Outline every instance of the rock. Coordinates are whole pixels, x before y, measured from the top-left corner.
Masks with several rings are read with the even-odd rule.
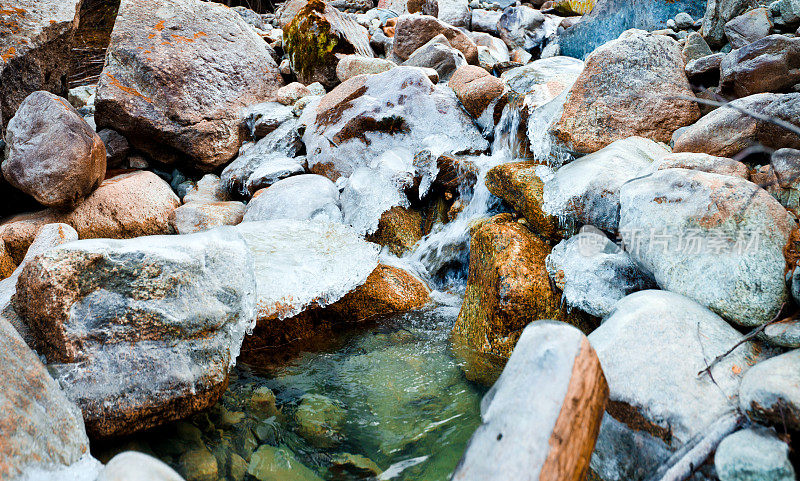
[[[724,26],[724,32],[733,49],[738,49],[767,36],[772,32],[773,24],[768,8],[762,7],[753,9],[728,21]]]
[[[704,85],[718,85],[720,65],[722,60],[726,54],[721,52],[703,57],[687,62],[685,69],[686,74],[690,81]]]
[[[763,333],[759,338],[764,340],[771,345],[790,348],[796,348],[800,347],[800,323],[796,320],[788,320],[774,323],[768,326],[764,329]]]
[[[246,184],[247,191],[253,196],[257,191],[270,186],[282,179],[295,175],[305,174],[305,167],[298,160],[278,155],[269,157],[256,168],[248,178]]]
[[[558,224],[558,219],[542,211],[544,182],[536,174],[538,163],[529,161],[527,162],[511,162],[498,165],[487,172],[485,180],[486,186],[492,194],[499,197],[509,204],[514,210],[524,216],[530,229],[536,234],[545,238],[558,239],[563,235]]]
[[[685,45],[682,50],[682,52],[687,62],[714,54],[707,43],[700,34],[693,32],[686,37]]]
[[[593,316],[604,318],[610,314],[619,300],[634,292],[655,287],[655,283],[650,274],[642,270],[633,260],[630,255],[612,242],[600,232],[587,229],[580,233],[556,245],[548,256],[546,262],[547,271],[556,286],[562,290],[564,299],[569,307],[576,308]]]
[[[629,29],[655,30],[663,28],[668,19],[675,17],[677,13],[684,12],[695,18],[702,17],[706,7],[706,0],[641,0],[634,3],[624,0],[596,0],[595,5],[591,12],[583,16],[580,22],[568,28],[557,37],[562,55],[583,59],[598,47],[617,38],[625,31]]]
[[[284,48],[291,62],[292,69],[299,81],[306,85],[319,81],[327,88],[331,88],[339,82],[336,72],[339,54],[356,54],[366,57],[373,57],[374,53],[370,47],[368,31],[354,20],[323,0],[309,0],[298,12],[291,22],[284,27]]]
[[[771,423],[784,429],[788,428],[794,430],[800,428],[800,386],[796,381],[796,374],[800,365],[800,350],[793,350],[786,353],[759,363],[747,372],[742,380],[739,392],[739,407],[753,418],[765,422]]]
[[[67,97],[68,102],[76,109],[81,109],[85,107],[89,107],[93,110],[96,91],[96,85],[84,85],[69,89]]]
[[[569,17],[570,16],[575,16],[584,15],[591,12],[595,4],[595,0],[555,0],[553,3],[553,7],[558,14]]]
[[[187,481],[215,481],[218,479],[219,471],[217,460],[205,446],[192,449],[181,454],[179,461],[183,468],[182,470]]]
[[[777,13],[780,15],[775,20],[784,26],[789,25],[794,25],[800,23],[800,4],[795,0],[779,0],[777,7]]]
[[[586,338],[578,329],[563,323],[552,321],[535,321],[525,328],[501,376],[481,402],[482,425],[477,428],[452,477],[452,481],[513,479],[518,480],[552,479],[577,481],[586,479],[590,454],[594,448],[608,394],[608,388],[596,354]]]
[[[679,12],[674,18],[677,30],[687,30],[692,28],[695,22],[693,18],[688,13],[684,12]]]
[[[412,53],[435,37],[440,34],[445,36],[453,48],[461,51],[469,64],[474,65],[478,64],[478,56],[477,47],[471,39],[462,31],[439,20],[434,17],[427,15],[412,14],[398,16],[393,45],[393,54],[403,61],[407,60]]]
[[[336,67],[336,74],[339,81],[343,82],[357,75],[366,74],[377,74],[391,69],[397,66],[395,63],[389,60],[380,58],[368,57],[357,55],[346,55],[340,59]]]
[[[749,179],[749,170],[747,166],[742,163],[729,158],[713,156],[707,154],[697,153],[681,152],[667,154],[654,162],[648,171],[662,170],[676,168],[695,170],[704,172],[737,177],[747,180]]]
[[[325,95],[316,107],[306,108],[310,119],[303,138],[306,148],[309,167],[312,172],[322,174],[335,181],[342,176],[349,176],[360,167],[381,165],[382,159],[397,161],[398,155],[403,169],[411,169],[413,155],[427,148],[455,154],[483,152],[489,145],[460,106],[452,90],[442,86],[434,86],[421,69],[401,66],[380,74],[353,77]],[[370,178],[375,177],[371,166]],[[376,224],[382,210],[374,220]]]
[[[323,309],[321,315],[331,317],[342,322],[355,322],[374,319],[391,314],[405,312],[422,307],[430,302],[430,291],[424,283],[404,270],[396,267],[379,264],[363,284],[357,287],[335,303]]]
[[[438,12],[436,16],[442,22],[457,27],[470,28],[471,16],[468,0],[436,0],[437,8]]]
[[[212,203],[229,201],[230,197],[224,187],[222,179],[218,176],[213,174],[205,174],[195,185],[195,186],[187,191],[183,198],[184,203]]]
[[[571,89],[561,116],[553,130],[556,136],[575,151],[588,153],[597,151],[615,141],[633,136],[638,136],[668,143],[674,131],[696,121],[700,115],[699,109],[693,101],[673,98],[677,97],[694,98],[684,71],[684,61],[677,42],[667,37],[636,30],[625,32],[619,39],[600,47],[587,57],[584,69]],[[643,95],[630,92],[658,92],[657,96]]]
[[[711,46],[718,47],[723,45],[725,39],[724,26],[728,22],[746,11],[752,4],[747,0],[709,0],[707,3],[704,17],[702,22],[701,33]]]
[[[335,184],[323,176],[312,174],[303,174],[278,181],[271,186],[256,193],[248,205],[243,219],[247,222],[281,219],[310,220],[328,222],[342,222],[342,217],[339,200],[339,192]]]
[[[242,221],[246,208],[245,203],[233,201],[226,202],[215,202],[211,203],[191,202],[177,208],[170,215],[170,224],[177,234],[191,234],[208,230],[225,225],[237,225]]]
[[[483,32],[491,34],[495,36],[499,36],[498,23],[502,15],[502,11],[498,10],[472,9],[471,18],[471,27],[474,32]]]
[[[340,404],[325,396],[312,394],[306,394],[301,399],[294,417],[297,424],[298,433],[315,446],[322,448],[330,448],[342,442],[346,413]]]
[[[633,257],[645,268],[652,272],[660,287],[693,299],[730,321],[746,326],[757,326],[769,320],[776,314],[788,296],[783,276],[785,265],[783,250],[794,224],[786,210],[769,194],[754,184],[736,177],[682,169],[666,169],[623,184],[620,193],[620,232]]]
[[[518,7],[510,7],[505,9],[497,25],[499,36],[506,43],[510,49],[520,48],[526,50],[531,50],[540,46],[547,36],[547,30],[545,26],[546,18],[542,13],[527,6],[520,6]]]
[[[105,146],[106,154],[106,165],[108,169],[120,167],[130,152],[130,145],[125,137],[114,130],[110,129],[102,129],[97,133]]]
[[[587,224],[612,233],[617,231],[619,223],[620,201],[620,189],[627,182],[637,177],[642,169],[646,169],[654,162],[670,152],[667,147],[654,141],[639,137],[632,137],[616,141],[592,154],[580,158],[558,169],[552,177],[545,182],[543,190],[543,211],[550,215],[558,217],[562,222],[571,222],[579,224]]]
[[[351,473],[361,478],[377,477],[381,475],[383,471],[380,468],[374,461],[364,456],[347,453],[343,453],[334,456],[331,461],[332,465],[331,470],[338,473]]]
[[[95,118],[99,129],[112,128],[122,134],[135,146],[164,162],[176,157],[186,157],[195,168],[211,170],[233,159],[242,142],[241,109],[270,99],[282,82],[272,50],[235,11],[216,4],[194,0],[158,0],[144,3],[136,0],[123,0],[114,27],[97,93]]]
[[[723,157],[733,157],[750,146],[757,146],[778,149],[783,147],[800,148],[800,136],[768,121],[755,118],[735,109],[744,109],[762,116],[774,117],[790,124],[800,113],[800,93],[782,94],[762,93],[735,100],[730,103],[731,108],[719,108],[710,113],[683,131],[675,140],[673,150],[677,152],[700,152]]]
[[[791,481],[795,479],[795,472],[789,459],[789,446],[778,438],[774,431],[759,427],[755,427],[736,432],[728,436],[719,444],[714,457],[714,464],[721,481],[745,481],[755,479],[766,481]]]
[[[0,314],[0,356],[5,387],[0,394],[0,404],[2,408],[4,421],[0,427],[0,436],[4,441],[0,448],[0,476],[13,478],[35,467],[45,468],[68,466],[78,462],[81,457],[89,454],[89,445],[80,411],[64,394],[58,384],[50,375],[35,353],[31,350],[12,325]]]
[[[298,82],[293,82],[278,89],[275,94],[275,100],[280,103],[286,105],[292,105],[302,98],[311,95],[311,92],[302,84]]]
[[[453,329],[453,341],[457,351],[466,361],[464,368],[468,378],[490,384],[496,372],[508,358],[522,330],[533,319],[566,319],[565,314],[560,309],[560,296],[555,293],[550,286],[544,262],[551,248],[508,214],[501,214],[473,225],[471,230],[469,275],[463,305]]]
[[[478,122],[483,129],[494,129],[495,119],[499,119],[502,110],[506,103],[502,97],[504,93],[504,83],[498,78],[493,76],[483,69],[476,66],[464,66],[457,70],[450,80],[449,84],[464,107]]]
[[[186,236],[156,236],[125,240],[98,239],[77,241],[54,248],[28,261],[21,273],[14,302],[15,309],[31,327],[40,353],[47,357],[51,370],[69,398],[81,407],[88,431],[94,438],[129,434],[189,415],[213,405],[226,388],[229,368],[234,364],[246,330],[252,328],[256,284],[252,268],[253,259],[246,243],[232,227]]]
[[[440,34],[433,38],[428,42],[415,50],[403,64],[407,66],[430,68],[436,70],[440,80],[448,80],[455,71],[460,68],[467,65],[467,61],[459,50],[452,48],[449,42],[445,36]]]
[[[594,452],[592,453],[590,465],[591,469],[590,476],[606,481],[642,481],[668,461],[673,452],[665,442],[643,430],[630,427],[624,423],[617,420],[606,412],[602,421]]]
[[[31,94],[21,105],[7,126],[5,159],[2,164],[3,175],[10,184],[33,197],[47,207],[72,208],[98,187],[106,173],[106,151],[102,140],[83,119],[77,111],[62,98],[47,92],[39,91]]]
[[[733,93],[738,97],[742,97],[765,92],[785,91],[800,81],[800,38],[790,38],[777,34],[773,34],[742,47],[732,51],[723,58],[720,65],[721,73],[721,80],[720,85],[721,91]]]
[[[729,397],[735,395],[742,373],[761,358],[761,346],[752,342],[744,343],[713,368],[713,382],[708,375],[698,376],[698,372],[706,368],[709,362],[741,340],[743,336],[718,316],[688,298],[666,291],[648,290],[631,294],[618,302],[615,311],[588,338],[597,353],[610,389],[608,412],[616,419],[635,429],[649,433],[676,449],[703,431],[716,420],[732,410]]]
[[[265,28],[264,20],[261,15],[248,8],[241,6],[236,6],[231,8],[237,13],[250,25],[260,30],[264,30]]]
[[[257,285],[257,315],[259,323],[270,329],[280,328],[281,320],[294,316],[311,307],[323,307],[336,302],[365,281],[377,265],[378,247],[363,240],[350,229],[340,224],[282,219],[258,222],[245,222],[235,227],[245,238],[254,256]]]
[[[79,13],[82,2],[77,0],[12,0],[5,3],[0,15],[0,128],[5,134],[5,127],[23,101],[33,92],[43,90],[66,97],[70,53],[73,43],[74,34],[78,27]]]
[[[16,265],[14,261],[10,255],[7,251],[5,247],[5,243],[0,240],[0,281],[5,279],[12,275],[13,271],[16,269]]]
[[[487,33],[477,32],[471,32],[470,36],[478,47],[480,57],[480,52],[484,51],[489,53],[495,61],[495,64],[507,62],[510,60],[508,46],[500,39]]]
[[[156,175],[148,171],[140,171],[123,174],[107,179],[83,202],[70,212],[63,213],[50,209],[34,213],[15,216],[0,225],[0,237],[4,240],[7,249],[17,263],[21,261],[39,229],[44,225],[50,223],[64,223],[74,228],[81,239],[96,238],[128,238],[158,234],[170,233],[169,217],[174,209],[180,205],[180,201],[171,189],[169,185]]]
[[[254,412],[261,417],[265,417],[266,418],[277,415],[278,411],[276,404],[276,398],[273,392],[266,386],[262,386],[255,390],[249,402],[249,408],[251,412]]]
[[[412,250],[414,246],[423,236],[423,216],[418,210],[396,206],[382,213],[377,230],[374,234],[367,236],[367,240],[388,248],[390,252],[399,257]]]
[[[115,456],[107,463],[100,473],[96,481],[184,481],[184,478],[163,462],[153,457],[146,454],[134,451],[126,451]]]
[[[269,445],[261,445],[252,457],[246,473],[260,481],[319,481],[322,479],[317,476],[307,467],[295,458],[295,457],[288,448],[284,447],[277,448]]]
[[[253,138],[258,139],[262,138],[279,128],[280,126],[294,117],[292,106],[282,104],[278,102],[265,102],[248,107],[244,114],[245,118],[244,123]]]

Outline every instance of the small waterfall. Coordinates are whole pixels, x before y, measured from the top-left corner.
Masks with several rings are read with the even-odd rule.
[[[486,173],[495,166],[518,159],[520,146],[517,135],[520,125],[520,109],[510,104],[504,108],[499,122],[495,129],[493,142],[490,155],[483,155],[474,159],[478,171],[477,180],[474,186],[461,186],[461,201],[467,204],[451,223],[435,225],[434,230],[416,244],[414,250],[398,261],[431,284],[443,284],[443,288],[460,288],[464,281],[463,270],[468,263],[469,230],[476,220],[488,217],[499,207],[499,200],[491,195],[484,183]],[[458,265],[462,275],[443,277],[441,272]]]

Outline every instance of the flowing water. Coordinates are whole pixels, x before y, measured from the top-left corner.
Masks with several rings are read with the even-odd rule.
[[[477,219],[491,215],[499,206],[484,185],[483,178],[490,167],[512,160],[518,148],[514,145],[519,123],[519,112],[507,108],[495,133],[493,155],[474,159],[479,171],[477,185],[463,188],[464,210],[450,223],[437,226],[404,258],[382,259],[410,269],[437,289],[433,292],[434,303],[423,309],[385,319],[375,325],[345,332],[292,352],[266,352],[262,359],[249,359],[236,368],[227,391],[217,405],[190,418],[105,445],[93,444],[93,454],[104,462],[121,450],[134,449],[154,455],[174,467],[190,481],[197,479],[287,481],[377,479],[388,480],[443,481],[449,479],[472,433],[480,423],[480,401],[486,389],[466,380],[457,359],[449,350],[449,335],[459,311],[464,287],[470,225]],[[451,275],[436,277],[445,266],[456,266]]]

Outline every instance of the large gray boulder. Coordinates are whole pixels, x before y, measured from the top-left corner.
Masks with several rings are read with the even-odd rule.
[[[638,137],[631,137],[617,141],[598,151],[580,158],[558,169],[553,176],[545,181],[543,192],[543,207],[544,211],[565,221],[591,225],[610,232],[616,232],[619,221],[619,194],[621,186],[638,175],[639,171],[648,167],[655,161],[671,152],[666,146],[650,140]]]
[[[517,48],[527,50],[531,50],[541,45],[549,34],[554,33],[555,29],[553,27],[551,33],[547,31],[549,25],[546,24],[547,17],[539,11],[527,6],[507,7],[503,12],[497,24],[497,28],[500,38],[506,43],[510,50]]]
[[[726,40],[724,28],[727,22],[745,12],[752,4],[749,0],[708,0],[706,6],[705,14],[702,21],[701,33],[710,45],[717,47],[721,46]]]
[[[612,242],[604,235],[591,229],[586,230],[557,244],[548,256],[546,262],[548,273],[553,282],[563,291],[563,298],[569,307],[579,309],[594,316],[602,318],[611,313],[619,300],[633,292],[655,287],[655,283],[650,274],[644,271],[631,258],[629,254]]]
[[[455,27],[447,24],[430,15],[411,14],[398,17],[396,25],[392,53],[401,61],[407,60],[413,52],[439,34],[444,35],[453,47],[462,52],[469,64],[478,65],[478,52],[477,47],[467,34]]]
[[[31,94],[20,106],[15,116],[8,124],[6,135],[6,152],[2,167],[3,176],[14,186],[32,196],[41,204],[49,207],[70,208],[79,203],[101,184],[106,172],[106,148],[98,134],[88,125],[75,108],[60,97],[46,91],[38,91]]]
[[[772,196],[756,185],[741,178],[684,169],[667,169],[627,182],[620,190],[620,233],[632,257],[652,273],[661,288],[686,296],[702,304],[726,319],[745,326],[756,326],[768,321],[776,314],[788,297],[784,277],[785,263],[783,251],[794,224],[790,215]]]
[[[148,152],[163,163],[185,157],[197,169],[210,170],[232,159],[242,144],[244,129],[240,129],[244,107],[269,100],[283,83],[271,48],[235,11],[215,3],[196,0],[158,0],[151,2],[123,0],[117,17],[97,91],[95,119],[99,128],[109,127],[121,133],[135,146]]]
[[[448,81],[455,71],[460,68],[468,64],[463,54],[458,50],[452,47],[450,43],[444,35],[440,34],[435,37],[425,44],[414,51],[411,55],[403,64],[409,66],[433,68],[438,73],[440,81]]]
[[[128,434],[183,417],[213,405],[225,390],[229,370],[234,364],[246,331],[252,328],[256,288],[252,256],[243,238],[232,228],[221,228],[208,232],[184,236],[155,236],[124,240],[95,239],[78,241],[60,246],[30,260],[21,273],[14,302],[16,310],[32,329],[40,353],[46,356],[54,377],[63,387],[68,397],[82,408],[88,431],[94,438]]]
[[[619,421],[655,436],[672,448],[678,448],[705,429],[719,418],[736,408],[729,400],[736,395],[742,375],[751,365],[763,357],[761,345],[746,341],[712,369],[713,381],[709,375],[697,375],[717,356],[725,352],[742,339],[742,335],[717,315],[688,298],[666,291],[648,290],[632,294],[619,301],[614,312],[588,337],[597,354],[611,390],[607,411]],[[605,442],[601,432],[600,442]]]
[[[794,350],[759,363],[746,373],[739,390],[739,404],[741,409],[755,419],[768,423],[774,424],[782,429],[785,427],[793,430],[800,429],[800,385],[797,381],[797,374],[800,369],[800,350]]]
[[[313,174],[304,174],[281,180],[267,188],[258,192],[248,205],[243,220],[247,222],[278,219],[317,220],[328,222],[342,222],[342,214],[339,201],[339,191],[335,184],[324,176]]]
[[[44,90],[66,97],[68,88],[67,84],[74,33],[78,26],[81,0],[11,0],[4,3],[0,13],[0,131],[4,132],[7,124],[26,97],[35,91]]]
[[[784,441],[780,440],[774,431],[761,427],[756,426],[752,428],[744,429],[726,437],[719,445],[714,456],[714,464],[718,475],[721,481],[748,481],[752,480],[767,481],[792,481],[796,480],[794,469],[789,459],[789,447]]]
[[[720,85],[721,92],[732,93],[740,97],[766,92],[781,92],[789,89],[794,85],[800,82],[800,38],[790,38],[783,35],[774,34],[755,41],[741,48],[732,51],[723,58],[720,65],[721,72]]]

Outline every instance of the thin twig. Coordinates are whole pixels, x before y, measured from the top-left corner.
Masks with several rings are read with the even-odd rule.
[[[774,318],[768,322],[761,325],[746,335],[724,353],[719,355],[709,364],[707,368],[698,372],[698,378],[705,374],[712,376],[710,370],[740,346],[746,342],[750,341],[763,331],[770,325],[781,322],[798,319],[798,312],[787,318],[781,318],[780,314],[782,313],[786,303],[784,303]]]
[[[676,95],[672,96],[669,96],[669,98],[692,101],[706,105],[720,107],[727,107],[754,118],[765,122],[772,123],[800,136],[800,127],[776,117],[762,114],[736,105],[732,105],[732,102],[723,102],[699,98],[680,95]]]

